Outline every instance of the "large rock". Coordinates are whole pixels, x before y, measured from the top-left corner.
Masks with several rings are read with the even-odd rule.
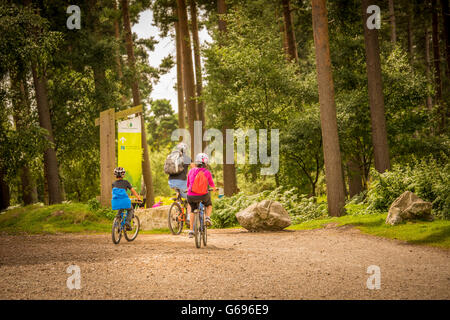
[[[255,203],[243,210],[237,213],[236,216],[238,221],[241,226],[250,231],[278,231],[288,227],[291,223],[291,219],[288,213],[279,202],[268,200],[264,200],[258,203]]]
[[[389,209],[388,215],[386,219],[386,223],[389,224],[394,225],[406,220],[422,219],[432,221],[433,217],[431,213],[432,204],[421,199],[416,195],[410,191],[406,191],[396,199],[392,204]]]
[[[154,208],[140,209],[136,210],[135,213],[139,218],[141,226],[141,230],[165,229],[169,228],[168,227],[168,211],[171,206],[167,205],[166,206],[162,206]]]

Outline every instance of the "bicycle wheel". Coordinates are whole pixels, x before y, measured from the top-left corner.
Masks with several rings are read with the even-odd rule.
[[[194,235],[196,247],[199,248],[201,247],[201,243],[200,226],[200,221],[198,212],[197,211],[194,215]]]
[[[183,221],[180,220],[181,214],[182,214],[182,210],[180,204],[177,202],[173,202],[170,208],[169,207],[168,218],[168,222],[169,228],[172,233],[172,234],[177,235],[181,233],[183,226]]]
[[[122,233],[120,228],[121,220],[119,217],[115,217],[112,227],[112,240],[114,244],[118,244],[119,243],[121,239]]]
[[[124,229],[124,235],[127,241],[133,241],[137,236],[140,229],[140,223],[139,219],[135,214],[134,216],[130,222],[130,224],[132,228],[132,230],[126,231],[128,230]]]
[[[204,246],[207,246],[207,226],[204,218],[201,220],[203,220],[202,237]]]

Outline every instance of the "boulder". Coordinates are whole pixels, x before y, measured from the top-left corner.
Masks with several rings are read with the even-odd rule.
[[[241,226],[250,231],[278,231],[288,227],[291,223],[291,219],[288,213],[279,202],[268,200],[264,200],[253,204],[236,214],[236,218]]]
[[[421,199],[416,195],[410,191],[406,191],[396,199],[389,208],[388,215],[386,219],[386,223],[389,224],[394,225],[406,220],[410,220],[419,219],[431,221],[434,219],[431,213],[432,204]]]
[[[135,213],[139,218],[141,226],[141,230],[165,229],[169,228],[168,227],[168,211],[170,207],[169,205],[164,205],[166,206],[161,206],[153,208],[147,208],[145,209],[141,208],[136,210]]]

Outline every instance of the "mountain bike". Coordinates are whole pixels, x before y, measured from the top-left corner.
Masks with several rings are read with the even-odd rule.
[[[187,222],[187,200],[181,197],[181,193],[179,188],[174,188],[177,193],[177,197],[173,198],[174,202],[171,205],[168,212],[168,222],[169,228],[172,234],[176,235],[180,234],[183,228],[184,223]]]
[[[207,246],[207,227],[205,219],[205,207],[201,201],[199,205],[198,209],[194,210],[194,229],[194,236],[196,247],[199,248],[201,247],[202,239],[203,241],[204,246]]]
[[[135,214],[133,214],[133,218],[130,220],[131,230],[127,230],[126,225],[126,221],[128,214],[128,209],[118,209],[118,213],[114,219],[112,227],[112,240],[114,244],[117,244],[121,241],[122,233],[127,241],[131,241],[135,240],[139,232],[140,228],[140,222],[138,216]],[[138,207],[138,204],[136,202],[134,209],[135,211]]]

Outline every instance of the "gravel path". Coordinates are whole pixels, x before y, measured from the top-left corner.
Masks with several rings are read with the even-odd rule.
[[[109,234],[93,235],[64,235],[0,236],[0,272],[2,279],[0,286],[0,299],[450,299],[450,251],[409,244],[365,235],[350,227],[330,228],[306,231],[288,231],[269,233],[250,233],[239,229],[211,230],[207,248],[196,249],[193,240],[182,234],[178,236],[166,235],[139,235],[135,242],[127,243],[124,238],[119,245],[113,245]],[[367,268],[370,264],[381,267],[381,290],[370,290],[366,288]],[[81,289],[68,290],[66,283],[70,274],[66,273],[67,267],[73,264],[79,266],[81,271]]]

